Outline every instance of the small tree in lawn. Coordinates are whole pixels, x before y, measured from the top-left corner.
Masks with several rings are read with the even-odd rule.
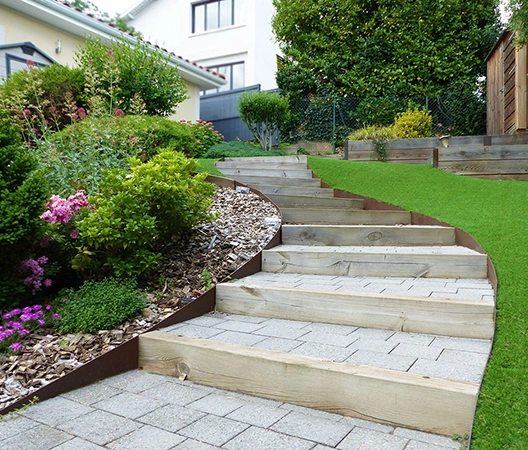
[[[280,125],[286,120],[289,114],[289,104],[287,98],[281,96],[277,93],[267,92],[262,92],[254,93],[246,92],[239,97],[238,104],[238,108],[241,118],[264,150],[270,150],[271,148],[273,134],[278,130]]]

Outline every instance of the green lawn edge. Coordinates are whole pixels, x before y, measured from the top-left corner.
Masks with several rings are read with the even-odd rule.
[[[206,172],[211,175],[220,176],[226,176],[216,169],[215,164],[218,159],[217,159],[198,158],[197,160],[199,165],[198,170],[200,172]]]
[[[482,179],[458,176],[423,165],[392,164],[377,162],[358,162],[309,157],[309,165],[316,175],[331,187],[393,204],[400,207],[436,218],[470,233],[484,248],[494,263],[498,279],[496,332],[491,356],[484,378],[478,402],[470,447],[475,450],[528,449],[528,221],[528,182]]]

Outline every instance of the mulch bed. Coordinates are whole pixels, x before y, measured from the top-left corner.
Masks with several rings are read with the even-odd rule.
[[[62,335],[51,329],[43,329],[24,337],[22,350],[18,354],[0,356],[0,410],[45,385],[147,330],[179,309],[181,305],[194,299],[233,272],[265,247],[277,231],[277,227],[264,219],[280,217],[276,207],[252,193],[237,192],[229,188],[217,187],[212,210],[219,213],[218,219],[213,222],[199,225],[190,236],[160,245],[158,250],[163,256],[156,270],[140,280],[141,287],[148,292],[148,304],[141,315],[112,330],[103,330],[96,334],[85,333]]]

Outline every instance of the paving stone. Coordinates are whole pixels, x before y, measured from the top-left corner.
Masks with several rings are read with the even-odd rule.
[[[445,363],[438,361],[434,361],[423,359],[418,359],[415,363],[409,370],[409,372],[436,377],[444,378],[453,380],[464,381],[472,383],[480,383],[482,379],[484,367],[480,367],[468,365],[455,365],[451,363]]]
[[[440,355],[443,350],[438,347],[431,347],[427,346],[410,344],[406,343],[401,343],[392,350],[390,354],[393,355],[409,356],[417,358],[436,360]]]
[[[192,319],[192,323],[197,326],[214,327],[227,321],[225,317],[219,314],[213,313],[209,313],[211,314],[206,314],[202,316],[198,317]]]
[[[108,379],[103,381],[94,383],[91,385],[61,394],[61,397],[69,399],[88,406],[101,400],[109,398],[123,392],[122,390],[114,386],[108,384]]]
[[[311,322],[281,319],[272,318],[272,319],[267,320],[266,325],[272,327],[276,327],[274,326],[294,329],[301,329],[306,327],[310,325],[312,323]]]
[[[109,447],[115,450],[167,450],[172,448],[176,445],[183,442],[185,438],[176,434],[157,428],[147,425],[146,425],[129,434],[118,439],[109,444]]]
[[[295,348],[303,344],[302,342],[297,340],[271,337],[267,337],[253,345],[253,347],[266,349],[283,352],[289,353]]]
[[[409,344],[420,345],[425,346],[429,346],[435,338],[435,336],[424,334],[409,333],[399,332],[395,332],[391,337],[387,339],[387,342],[395,342]]]
[[[22,416],[16,415],[11,416],[4,416],[0,418],[0,436],[5,439],[15,436],[39,425],[39,423]]]
[[[252,346],[266,339],[265,336],[261,336],[242,332],[230,331],[225,331],[211,338],[216,341],[228,343],[248,346]]]
[[[56,397],[49,400],[45,403],[38,403],[24,410],[20,411],[20,414],[30,419],[49,425],[53,427],[66,421],[88,413],[94,410],[93,408],[62,397]]]
[[[103,386],[113,386],[124,391],[138,393],[158,384],[166,380],[164,376],[139,370],[133,370],[104,380],[100,382]]]
[[[460,443],[455,441],[448,437],[423,432],[399,427],[395,429],[394,434],[395,435],[410,439],[413,441],[419,441],[423,443],[435,444],[444,448],[459,449]]]
[[[390,338],[395,332],[390,330],[383,330],[364,328],[359,328],[352,333],[357,337],[362,339],[381,340],[386,340]]]
[[[379,353],[389,354],[398,344],[397,342],[390,342],[378,339],[361,338],[351,344],[348,348],[353,351],[360,350],[367,351],[371,351]]]
[[[226,416],[228,418],[263,428],[268,428],[289,413],[288,411],[279,408],[256,403],[245,404],[245,405]]]
[[[110,398],[94,404],[93,407],[100,409],[122,416],[132,419],[134,419],[144,415],[168,403],[166,400],[161,400],[139,395],[131,392],[124,392],[122,393]]]
[[[164,382],[152,387],[151,388],[139,393],[139,395],[154,399],[163,400],[169,403],[184,406],[210,394],[208,389],[201,386],[188,386],[176,381],[180,381],[176,379],[173,381]]]
[[[285,403],[280,407],[288,411],[292,411],[306,415],[324,419],[331,421],[338,422],[342,420],[343,416],[336,414],[314,409],[292,404]]]
[[[208,415],[193,423],[179,431],[181,435],[213,445],[221,446],[236,436],[249,427],[249,425],[221,417],[210,415]]]
[[[373,422],[357,418],[351,417],[345,417],[341,421],[346,422],[356,427],[360,427],[360,428],[372,430],[384,433],[392,433],[395,429],[391,426],[375,422]]]
[[[222,332],[222,330],[210,327],[200,326],[195,325],[191,324],[186,324],[177,328],[172,328],[162,329],[162,331],[169,332],[175,334],[184,336],[206,338],[210,338]]]
[[[102,447],[98,445],[77,437],[74,438],[59,445],[53,448],[53,450],[104,450],[105,447]]]
[[[24,432],[4,439],[2,435],[0,446],[1,450],[49,450],[56,446],[72,439],[72,436],[60,431],[45,425],[39,424],[39,425],[23,431]]]
[[[271,407],[275,407],[277,408],[283,405],[283,402],[255,396],[242,393],[230,392],[230,395],[240,399],[246,403],[249,404],[265,405]]]
[[[326,333],[331,333],[335,335],[348,335],[358,329],[358,327],[343,325],[334,324],[326,323],[315,322],[310,324],[303,328],[305,330],[321,332]]]
[[[184,442],[176,446],[173,450],[214,450],[219,449],[219,447],[208,444],[192,439],[186,439]]]
[[[353,426],[344,422],[338,422],[296,412],[292,412],[286,416],[272,426],[271,429],[280,432],[327,445],[334,446],[338,444],[353,428]]]
[[[489,354],[491,347],[491,340],[471,339],[463,338],[449,337],[437,336],[431,344],[432,347],[440,347],[455,350],[459,350],[476,352]]]
[[[453,448],[454,447],[446,447],[419,441],[410,440],[406,447],[405,446],[405,450],[445,450]],[[460,445],[459,447],[455,447],[455,448],[460,449]]]
[[[472,365],[480,367],[486,366],[489,354],[471,352],[459,350],[444,349],[438,359],[438,361],[443,362],[450,363],[455,365],[460,364]]]
[[[251,333],[265,326],[261,323],[256,323],[234,320],[225,320],[219,324],[214,327],[223,330],[232,331],[236,331],[244,333]]]
[[[373,449],[380,450],[403,450],[408,442],[410,440],[390,434],[360,428],[356,428],[349,433],[337,447],[338,449],[345,450],[369,450]]]
[[[360,338],[349,335],[337,335],[333,333],[321,331],[315,331],[311,330],[306,334],[298,338],[299,340],[309,342],[324,344],[340,347],[347,347]],[[353,328],[349,331],[352,332]]]
[[[190,408],[218,416],[224,416],[245,405],[245,402],[238,398],[225,395],[211,394],[188,405]]]
[[[142,425],[133,421],[104,411],[97,410],[85,415],[81,416],[57,426],[61,430],[89,441],[100,445],[104,445],[121,437],[135,430]]]
[[[328,345],[317,343],[307,342],[293,349],[290,353],[335,361],[344,361],[354,353],[354,349],[332,346],[334,345]]]
[[[382,353],[368,350],[358,350],[345,361],[350,363],[375,367],[404,371],[408,371],[415,362],[416,361],[416,357]]]
[[[255,334],[257,334],[265,336],[282,338],[289,339],[297,339],[302,336],[306,334],[308,331],[296,328],[280,325],[268,325],[256,331]]]
[[[155,410],[137,419],[140,422],[155,426],[171,432],[176,432],[194,422],[205,416],[205,413],[199,411],[173,404],[170,404]]]
[[[250,449],[267,450],[307,450],[312,449],[315,443],[289,436],[266,429],[251,427],[228,442],[222,447],[231,450],[246,450]]]

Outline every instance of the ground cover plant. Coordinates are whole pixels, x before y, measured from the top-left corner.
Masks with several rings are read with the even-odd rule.
[[[342,161],[309,157],[309,165],[322,180],[332,187],[383,201],[439,219],[470,233],[483,247],[493,261],[498,277],[496,332],[490,361],[486,370],[478,403],[473,431],[471,448],[476,450],[525,449],[528,444],[528,429],[526,425],[528,418],[528,321],[526,293],[528,288],[528,236],[526,229],[528,183],[514,181],[487,180],[454,175],[425,166]]]
[[[203,156],[205,158],[214,158],[218,159],[224,157],[245,157],[268,156],[281,156],[285,155],[285,152],[281,150],[273,150],[272,152],[260,149],[262,148],[253,144],[240,141],[232,141],[228,142],[224,142],[211,146]]]

